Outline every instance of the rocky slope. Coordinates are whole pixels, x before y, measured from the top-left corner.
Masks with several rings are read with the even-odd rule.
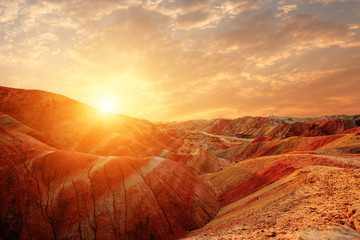
[[[215,215],[219,206],[218,200],[211,187],[186,166],[168,159],[156,157],[141,158],[123,157],[105,157],[80,153],[57,150],[38,141],[31,137],[0,126],[0,179],[1,193],[0,197],[1,237],[5,239],[164,239],[175,238],[183,235],[189,230],[201,227]]]
[[[360,173],[359,169],[322,166],[309,166],[295,171],[288,175],[247,196],[221,208],[217,216],[206,226],[189,234],[186,239],[307,239],[360,239],[359,227],[360,221],[359,210],[360,206],[359,193],[359,181]],[[355,161],[359,162],[359,157]]]
[[[246,117],[232,120],[226,119],[202,120],[156,124],[122,115],[104,114],[92,108],[63,96],[41,91],[16,89],[0,87],[0,239],[176,239],[182,237],[192,239],[325,239],[358,239],[360,227],[360,195],[359,186],[360,168],[360,137],[359,116],[334,116],[300,119],[285,117]]]
[[[1,112],[0,113],[0,126],[6,127],[6,128],[14,130],[18,132],[20,132],[30,136],[40,141],[41,142],[45,143],[50,146],[57,147],[59,148],[60,146],[52,140],[45,137],[41,134],[35,130],[25,125],[11,117]]]
[[[264,239],[268,238],[279,239],[329,239],[359,239],[360,221],[360,187],[360,128],[356,127],[337,135],[312,138],[305,144],[300,144],[299,150],[286,153],[275,154],[270,156],[250,157],[220,172],[208,174],[203,176],[213,187],[219,198],[221,207],[215,218],[201,229],[194,231],[188,235],[187,239]],[[263,138],[254,140],[254,144],[269,141],[277,141],[272,139]]]
[[[130,142],[141,138],[144,141],[146,137],[152,134],[155,128],[153,124],[145,120],[141,120],[122,115],[104,114],[86,105],[60,95],[37,90],[28,90],[0,87],[0,111],[37,131],[44,136],[59,144],[63,149],[74,151],[81,150],[82,141],[91,144],[91,138],[96,142],[100,142],[103,138],[108,137],[114,132],[121,131],[123,138]],[[89,148],[96,147],[90,144]]]
[[[7,118],[4,123],[9,127],[9,121],[20,123],[33,131],[35,137],[48,144],[66,150],[100,155],[105,156],[130,156],[135,157],[164,156],[176,156],[176,160],[184,163],[188,165],[193,169],[200,173],[218,171],[223,165],[228,163],[216,157],[205,149],[199,150],[191,149],[186,152],[179,150],[184,144],[186,137],[181,134],[161,131],[153,124],[146,120],[132,118],[124,115],[114,114],[105,114],[97,110],[86,105],[60,95],[42,91],[34,90],[29,90],[0,87],[0,112],[3,112],[1,119]],[[198,161],[198,159],[207,159],[203,161]]]
[[[246,117],[235,119],[221,119],[194,121],[189,121],[177,123],[170,123],[161,125],[166,128],[189,132],[189,131],[204,132],[212,134],[236,136],[240,138],[255,138],[259,137],[282,138],[297,136],[322,136],[336,134],[355,126],[360,126],[360,118],[359,114],[354,116],[329,116],[322,118],[313,118],[299,119],[302,121],[295,121],[291,118],[267,117]]]
[[[282,154],[297,151],[305,151],[330,152],[332,148],[335,154],[337,148],[342,150],[337,153],[360,153],[360,142],[357,141],[359,137],[348,133],[356,133],[360,128],[358,127],[350,129],[352,132],[348,130],[339,134],[319,137],[301,137],[297,136],[281,139],[275,139],[263,137],[260,137],[248,143],[244,143],[237,146],[221,150],[214,151],[214,154],[219,157],[224,158],[231,161],[236,162],[252,158]]]

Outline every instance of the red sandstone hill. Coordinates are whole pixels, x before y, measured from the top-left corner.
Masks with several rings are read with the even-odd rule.
[[[340,239],[360,239],[360,181],[360,137],[359,116],[341,116],[303,119],[272,117],[248,117],[231,120],[221,119],[158,124],[117,114],[102,114],[95,109],[63,96],[41,91],[16,89],[0,87],[0,239],[176,239],[180,237],[196,239],[325,239],[336,236]]]
[[[242,162],[224,171],[206,176],[207,180],[212,184],[218,193],[222,206],[215,218],[202,228],[191,232],[186,239],[359,239],[360,219],[359,211],[360,205],[359,192],[360,184],[359,180],[360,176],[360,156],[342,156],[284,155],[273,157],[259,158]]]
[[[270,117],[246,117],[235,119],[228,119],[200,120],[164,124],[161,126],[171,129],[176,129],[177,131],[194,132],[205,132],[211,134],[236,136],[240,138],[256,138],[258,137],[283,138],[294,136],[322,136],[336,134],[357,125],[360,126],[360,115],[354,116],[336,116],[332,117],[299,119],[302,121],[296,122],[290,118],[292,120]]]
[[[106,156],[128,156],[137,157],[162,156],[168,155],[177,156],[175,160],[185,163],[198,172],[217,171],[226,163],[212,155],[210,159],[202,162],[196,159],[202,159],[213,154],[204,149],[203,151],[191,150],[186,153],[179,152],[178,149],[182,146],[185,138],[176,133],[171,134],[166,131],[161,131],[151,122],[118,114],[105,114],[97,110],[86,105],[60,95],[42,91],[34,90],[29,90],[0,87],[0,111],[10,116],[13,120],[29,127],[42,139],[49,145],[56,146],[65,150],[75,151]]]
[[[184,235],[189,230],[199,228],[211,219],[217,212],[219,205],[217,198],[212,189],[205,182],[186,166],[168,159],[157,157],[138,158],[124,157],[104,157],[81,153],[63,151],[52,148],[27,135],[8,129],[0,127],[0,206],[1,238],[6,239],[128,239],[168,239]]]
[[[315,151],[324,153],[334,151],[337,149],[341,148],[340,153],[360,153],[360,142],[356,140],[360,137],[350,134],[358,128],[353,128],[339,134],[327,136],[313,137],[302,137],[297,136],[281,139],[273,139],[260,137],[248,143],[241,144],[241,145],[221,150],[214,151],[214,154],[219,157],[235,162],[252,158],[282,154],[297,151]]]
[[[32,137],[50,146],[56,147],[60,147],[59,145],[50,139],[47,138],[35,130],[23,124],[11,117],[1,112],[0,113],[0,126],[1,126],[23,133]]]
[[[152,134],[155,128],[153,124],[148,121],[128,117],[128,116],[116,114],[110,114],[107,116],[97,110],[86,105],[60,95],[37,90],[28,90],[0,87],[0,111],[8,115],[39,132],[41,134],[55,142],[65,149],[70,150],[77,150],[82,141],[86,141],[86,136],[88,136],[90,131],[95,131],[105,125],[111,125],[112,131],[123,130],[122,135],[130,141],[139,136],[148,135]],[[109,129],[100,129],[103,131],[98,131],[98,136],[91,135],[91,137],[96,137],[99,141],[104,135],[107,136],[107,132],[102,132]]]

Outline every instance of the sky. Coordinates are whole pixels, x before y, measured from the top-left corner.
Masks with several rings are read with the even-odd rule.
[[[95,107],[99,106],[105,102],[113,107],[111,111],[154,121],[223,118],[235,118],[247,115],[254,116],[267,116],[271,115],[301,117],[343,114],[360,114],[360,0],[262,0],[155,0],[149,1],[123,0],[0,0],[0,86],[43,90],[58,93]]]

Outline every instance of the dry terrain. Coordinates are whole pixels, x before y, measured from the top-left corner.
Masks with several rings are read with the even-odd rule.
[[[0,239],[237,239],[360,239],[360,116],[329,116],[314,118],[266,117],[246,117],[235,119],[198,120],[155,124],[148,121],[117,114],[106,114],[66,97],[48,92],[0,87]]]

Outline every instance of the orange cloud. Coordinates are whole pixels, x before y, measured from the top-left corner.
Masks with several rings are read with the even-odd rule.
[[[337,2],[339,9],[334,13],[333,1],[315,1],[311,2],[299,0],[267,1],[206,0],[196,1],[185,0],[179,1],[161,0],[151,1],[129,0],[85,0],[28,2],[19,0],[15,1],[1,1],[0,6],[0,72],[3,85],[30,88],[38,88],[64,94],[95,106],[96,96],[110,95],[119,101],[119,112],[133,116],[155,120],[168,120],[219,117],[235,117],[243,115],[284,115],[305,116],[338,113],[354,113],[359,110],[353,103],[359,100],[355,93],[360,85],[358,76],[360,48],[360,34],[354,1]]]

